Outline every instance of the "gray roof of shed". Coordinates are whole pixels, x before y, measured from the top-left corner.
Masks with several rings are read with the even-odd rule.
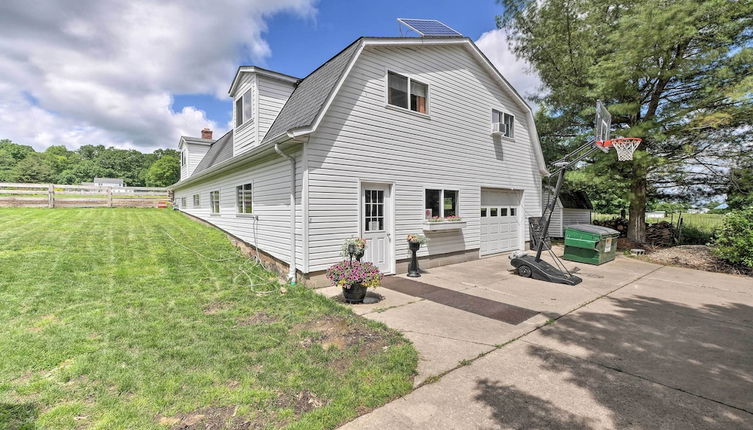
[[[363,38],[359,38],[307,76],[301,80],[279,113],[262,141],[263,144],[293,129],[312,125],[355,54],[358,50],[359,42]]]
[[[582,191],[566,191],[562,190],[560,193],[559,199],[563,207],[563,208],[574,209],[585,209],[592,210],[593,208],[592,204],[586,193]]]
[[[215,141],[197,166],[192,174],[192,175],[209,168],[223,161],[230,159],[233,155],[233,130],[231,130]]]

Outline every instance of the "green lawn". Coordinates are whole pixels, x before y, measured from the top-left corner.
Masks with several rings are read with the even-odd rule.
[[[710,234],[714,232],[717,228],[721,227],[724,215],[722,214],[694,214],[684,213],[682,216],[684,226],[696,228],[703,232]],[[663,221],[671,222],[673,225],[677,225],[678,214],[674,214],[674,216],[670,216],[663,218],[647,218],[646,222],[651,223],[655,223]],[[614,218],[620,215],[600,214],[593,213],[593,218],[601,220]]]
[[[284,286],[268,273],[240,255],[223,234],[172,211],[152,209],[4,209],[0,209],[0,428],[86,428],[111,429],[174,428],[277,428],[331,428],[409,391],[417,362],[416,350],[401,336],[379,324],[353,315],[349,310],[305,288]]]

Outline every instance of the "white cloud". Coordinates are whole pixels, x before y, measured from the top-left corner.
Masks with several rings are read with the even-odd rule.
[[[41,149],[53,144],[64,144],[70,148],[89,143],[150,150],[160,147],[173,147],[181,134],[196,135],[201,128],[208,126],[220,133],[228,126],[207,120],[205,113],[188,106],[179,112],[171,112],[172,94],[189,93],[210,93],[224,98],[240,58],[249,57],[260,64],[272,52],[263,37],[268,17],[277,13],[292,13],[303,18],[315,16],[314,0],[221,0],[208,2],[200,0],[115,0],[111,1],[79,0],[73,2],[4,0],[0,5],[0,107],[0,138],[6,138]]]
[[[522,96],[527,99],[542,92],[543,85],[539,76],[525,60],[517,58],[509,45],[509,42],[504,30],[500,29],[496,29],[483,33],[475,43],[488,58],[517,91]]]

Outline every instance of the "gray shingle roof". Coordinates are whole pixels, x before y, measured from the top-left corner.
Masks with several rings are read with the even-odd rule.
[[[299,82],[297,86],[281,110],[262,141],[264,143],[275,138],[291,129],[311,126],[340,79],[358,49],[360,38],[340,52]]]
[[[230,159],[233,155],[233,131],[230,130],[211,145],[211,147],[199,163],[192,174],[192,176],[221,162]]]
[[[560,194],[559,198],[563,208],[574,209],[585,209],[592,210],[593,208],[592,204],[586,193],[582,191],[566,191],[562,190]]]

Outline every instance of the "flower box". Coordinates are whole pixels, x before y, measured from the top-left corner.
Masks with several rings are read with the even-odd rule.
[[[463,228],[467,225],[467,221],[442,221],[440,222],[425,222],[423,226],[423,231],[437,231],[458,230]]]

